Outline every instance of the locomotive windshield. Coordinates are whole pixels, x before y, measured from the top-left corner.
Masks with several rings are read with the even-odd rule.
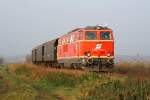
[[[96,32],[86,32],[86,40],[96,40],[97,39],[97,35]]]
[[[110,40],[110,32],[101,32],[101,39],[104,40]]]

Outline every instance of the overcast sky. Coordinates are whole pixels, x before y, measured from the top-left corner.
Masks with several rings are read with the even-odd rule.
[[[107,25],[113,29],[115,37],[115,46],[117,55],[138,55],[136,54],[145,55],[150,55],[150,0],[0,0],[0,55],[8,57],[9,56],[16,56],[28,54],[30,53],[32,48],[39,44],[44,42],[55,38],[75,28],[80,27],[84,27],[88,25],[97,25],[95,24],[103,25]]]

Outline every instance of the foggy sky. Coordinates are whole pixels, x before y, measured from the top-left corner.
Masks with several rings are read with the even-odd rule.
[[[150,0],[0,0],[0,56],[15,56],[29,54],[32,48],[39,44],[44,42],[55,38],[60,36],[73,29],[79,27],[84,27],[88,25],[107,25],[113,29],[115,37],[115,46],[116,50],[115,51],[117,55],[149,55],[150,57]]]

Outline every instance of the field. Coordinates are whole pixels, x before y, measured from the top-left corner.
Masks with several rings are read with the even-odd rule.
[[[4,65],[0,65],[0,94],[1,100],[150,100],[150,68],[148,67],[143,63],[122,63],[116,65],[112,73],[96,73],[84,71],[75,70],[63,69],[59,69],[45,68],[38,66],[38,67],[31,64],[16,64]]]

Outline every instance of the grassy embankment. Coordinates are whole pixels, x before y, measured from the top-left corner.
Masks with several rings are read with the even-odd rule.
[[[44,68],[39,67],[28,64],[14,64],[0,67],[0,96],[2,100],[58,100],[112,100],[145,100],[149,98],[150,96],[150,68],[144,68],[144,64],[142,63],[122,63],[124,64],[119,64],[115,67],[114,72],[115,73],[100,73],[100,74],[82,71],[73,70]]]

